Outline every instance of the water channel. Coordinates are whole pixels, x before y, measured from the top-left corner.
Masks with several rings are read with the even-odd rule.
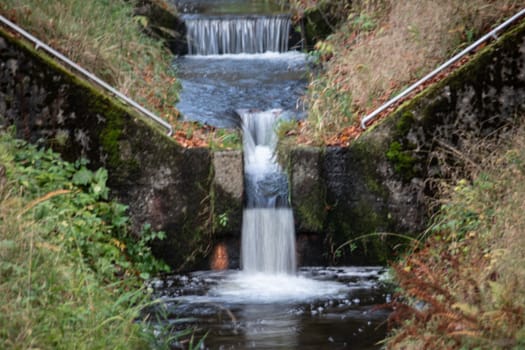
[[[168,316],[168,327],[176,331],[191,329],[197,339],[203,339],[202,349],[380,349],[378,342],[385,337],[388,311],[378,306],[389,302],[390,295],[385,283],[386,269],[382,267],[296,267],[293,211],[288,205],[287,177],[275,160],[276,126],[281,118],[300,118],[302,114],[299,101],[305,89],[306,55],[288,48],[290,21],[280,5],[270,1],[202,0],[198,2],[186,1],[178,3],[188,28],[188,55],[177,59],[175,63],[183,88],[180,102],[177,106],[186,119],[221,127],[232,127],[242,120],[246,203],[243,216],[241,259],[241,270],[203,271],[169,276],[151,281],[155,296],[162,301],[157,310]],[[173,349],[187,349],[189,344],[179,341],[173,343]]]

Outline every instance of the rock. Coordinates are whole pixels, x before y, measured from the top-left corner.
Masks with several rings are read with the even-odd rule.
[[[149,19],[148,20],[144,28],[147,34],[160,39],[165,42],[167,47],[175,54],[180,55],[187,53],[186,32],[186,28],[184,24],[177,15],[176,10],[173,5],[163,1],[141,0],[136,3],[135,12],[135,16],[143,16]],[[166,6],[161,6],[162,3]]]

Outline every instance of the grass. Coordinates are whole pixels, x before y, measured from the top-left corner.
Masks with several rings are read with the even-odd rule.
[[[400,292],[390,319],[392,325],[396,326],[387,343],[389,349],[525,349],[525,230],[525,131],[522,127],[514,135],[509,136],[510,142],[497,153],[480,152],[480,149],[495,149],[477,144],[470,155],[477,165],[469,176],[442,188],[448,188],[442,196],[441,209],[427,232],[430,236],[424,246],[393,265]]]
[[[165,265],[153,258],[145,243],[149,240],[160,238],[162,234],[147,231],[141,240],[129,234],[129,223],[125,214],[125,206],[107,200],[106,173],[103,169],[93,172],[86,169],[83,160],[73,164],[64,162],[53,152],[38,149],[4,133],[0,137],[0,349],[140,349],[164,346],[154,336],[147,319],[139,323],[142,309],[152,302],[143,287],[143,279],[156,271],[164,269]]]
[[[374,109],[407,86],[430,71],[469,43],[518,10],[522,3],[515,0],[473,0],[467,1],[447,0],[443,1],[421,0],[400,1],[384,0],[360,0],[347,9],[346,18],[333,34],[324,40],[317,43],[313,55],[319,59],[322,66],[321,74],[314,74],[309,85],[307,100],[309,119],[306,131],[315,142],[321,143],[344,128],[357,123],[361,115]],[[295,6],[312,7],[312,2],[297,1]],[[323,1],[318,1],[313,4],[323,4]]]
[[[28,0],[5,0],[0,3],[0,13],[13,21],[72,60],[104,80],[121,92],[133,99],[173,125],[175,132],[173,138],[184,147],[208,147],[223,149],[238,148],[240,144],[232,141],[234,136],[228,136],[224,139],[225,133],[196,123],[179,121],[180,113],[175,107],[180,87],[172,62],[173,56],[165,47],[162,42],[146,35],[144,30],[147,20],[140,16],[133,16],[134,4],[138,1],[117,0],[113,1],[97,0],[90,1],[74,0],[52,1]],[[174,7],[163,0],[151,1],[166,10]]]
[[[56,1],[22,0],[4,0],[0,5],[0,13],[16,22],[25,29],[61,52],[74,61],[102,78],[122,92],[154,111],[167,120],[175,121],[179,114],[174,106],[177,101],[179,86],[171,65],[171,57],[162,43],[147,36],[141,31],[140,24],[133,16],[133,1],[103,1],[99,0],[91,1],[72,0]]]

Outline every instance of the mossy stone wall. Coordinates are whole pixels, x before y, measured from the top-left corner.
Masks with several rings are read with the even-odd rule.
[[[302,162],[303,168],[298,167],[299,163],[289,165],[292,199],[298,230],[315,231],[324,239],[325,251],[331,260],[347,263],[369,263],[382,262],[396,254],[396,249],[405,240],[384,234],[368,236],[365,241],[359,240],[352,252],[346,248],[336,253],[335,248],[345,242],[367,234],[388,233],[417,236],[423,231],[433,210],[432,204],[438,181],[457,173],[469,163],[461,155],[467,145],[482,140],[496,140],[504,137],[515,125],[516,117],[525,111],[525,23],[522,23],[494,43],[476,54],[472,60],[445,79],[424,91],[368,130],[348,147],[332,147],[318,150],[314,157],[311,149],[296,147],[288,151],[294,159],[315,158],[315,162]],[[320,179],[321,184],[306,186],[304,181],[296,181],[298,173],[308,173],[310,177]],[[313,206],[309,193],[318,201],[324,201],[324,205]],[[317,196],[319,186],[324,188],[324,198]],[[321,225],[309,218],[324,218]]]
[[[358,241],[354,252],[347,249],[336,252],[335,248],[346,241],[372,233],[391,233],[417,235],[424,229],[431,211],[430,201],[435,191],[434,180],[449,176],[447,169],[462,166],[461,152],[469,139],[500,138],[512,127],[517,115],[525,109],[525,23],[482,51],[468,64],[401,107],[389,117],[378,123],[348,147],[322,149],[294,147],[288,150],[288,171],[291,182],[291,200],[295,215],[298,234],[323,247],[326,262],[367,263],[382,262],[393,255],[400,240],[381,235]],[[167,136],[158,126],[69,72],[45,55],[0,30],[0,128],[15,125],[19,136],[36,143],[51,146],[69,160],[85,157],[91,160],[91,167],[106,166],[110,176],[109,184],[115,198],[127,204],[137,233],[145,222],[168,233],[168,239],[156,246],[156,251],[174,267],[187,269],[204,264],[204,257],[209,252],[215,233],[238,237],[242,212],[242,183],[229,183],[233,173],[242,174],[241,155],[215,155],[208,149],[184,149]],[[238,164],[234,169],[216,168],[220,158]]]
[[[223,195],[215,197],[214,192],[221,191],[224,180],[214,177],[213,154],[211,150],[203,148],[185,149],[165,134],[165,130],[86,81],[77,77],[46,55],[0,29],[0,131],[14,124],[18,136],[31,142],[51,147],[62,154],[66,160],[73,161],[81,157],[89,159],[91,168],[104,167],[108,169],[109,177],[108,183],[113,197],[129,206],[129,213],[138,234],[144,224],[149,223],[156,230],[164,230],[167,234],[167,239],[154,245],[156,253],[175,268],[187,269],[203,263],[203,257],[207,254],[214,231],[215,207],[224,212],[237,210],[242,204],[241,199]],[[215,203],[221,199],[225,203]]]
[[[186,26],[179,17],[174,5],[168,3],[161,5],[162,2],[151,0],[140,0],[136,2],[134,14],[137,16],[143,16],[148,19],[144,27],[145,32],[152,37],[162,40],[169,49],[175,54],[187,54]]]

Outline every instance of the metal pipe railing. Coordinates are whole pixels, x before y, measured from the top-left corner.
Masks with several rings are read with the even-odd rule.
[[[524,8],[504,22],[469,46],[453,57],[428,74],[410,86],[401,93],[388,101],[361,120],[361,128],[366,130],[366,124],[377,116],[393,104],[405,97],[412,92],[418,87],[457,61],[484,42],[491,38],[497,39],[498,32],[507,27],[516,20],[525,14],[525,8]]]
[[[160,124],[168,130],[168,136],[173,135],[173,129],[171,125],[144,107],[111,86],[107,83],[69,59],[59,52],[44,43],[26,31],[4,17],[0,15],[0,22],[11,29],[20,34],[26,39],[34,43],[37,50],[42,49],[48,53],[83,75],[119,98],[125,103],[126,103],[138,110],[148,117]]]

